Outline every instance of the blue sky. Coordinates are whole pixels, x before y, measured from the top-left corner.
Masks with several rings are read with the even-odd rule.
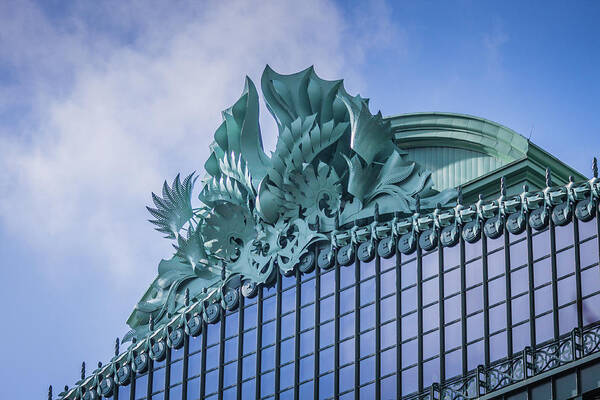
[[[281,1],[246,5],[242,2],[179,2],[177,8],[166,2],[0,2],[0,251],[3,287],[0,293],[4,311],[0,340],[4,345],[0,373],[5,384],[0,386],[0,398],[25,399],[44,398],[49,383],[59,388],[77,381],[81,360],[91,366],[112,356],[114,338],[127,332],[125,322],[134,305],[154,277],[159,259],[170,256],[170,246],[146,221],[150,194],[178,172],[202,171],[214,130],[219,125],[220,111],[233,103],[241,93],[246,73],[257,82],[266,62],[279,72],[292,73],[311,65],[326,79],[344,78],[347,90],[371,98],[372,111],[380,110],[386,115],[422,111],[450,111],[480,116],[506,125],[585,174],[589,174],[592,157],[600,154],[600,123],[597,117],[600,97],[599,6],[594,2],[502,2],[499,6],[490,2],[323,2],[311,0],[300,5]],[[266,149],[275,148],[275,127],[263,106],[262,127]]]

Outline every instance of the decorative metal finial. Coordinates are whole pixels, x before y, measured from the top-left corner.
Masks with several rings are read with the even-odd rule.
[[[221,268],[221,280],[225,280],[226,276],[226,269],[224,265],[222,265]]]
[[[500,191],[502,196],[506,196],[506,189],[505,178],[503,175],[500,179]]]
[[[524,192],[528,192],[529,188],[528,184],[524,184],[523,186],[523,190]]]
[[[150,331],[153,331],[154,329],[154,319],[152,315],[150,315],[149,322],[149,327]]]
[[[421,211],[421,204],[420,195],[418,194],[416,195],[415,196],[415,209],[417,213],[420,213]]]
[[[569,177],[569,182],[572,183],[574,182],[574,178],[571,174]]]
[[[442,206],[440,202],[436,203],[436,209],[438,209],[438,210],[442,208]]]
[[[86,366],[85,362],[86,361],[82,362],[81,369],[81,378],[82,380],[85,379],[86,371]]]
[[[67,392],[69,389],[68,385],[65,385],[64,387],[64,391]]]
[[[461,205],[463,201],[463,197],[462,186],[458,186],[457,191],[457,204]]]
[[[114,349],[115,353],[115,357],[119,355],[120,351],[120,341],[118,337],[117,337],[115,341],[115,347]]]
[[[50,385],[48,389],[48,400],[52,400],[52,395],[53,397],[52,390],[52,385]]]
[[[334,223],[335,229],[338,230],[339,228],[339,224],[340,214],[339,209],[335,216]]]
[[[547,167],[546,170],[545,174],[546,184],[547,187],[551,187],[552,185],[551,171],[550,167]]]
[[[189,306],[189,297],[190,295],[189,288],[186,288],[184,296],[184,304],[186,307]]]
[[[99,361],[97,365],[99,367],[97,368],[102,368],[102,362]]]
[[[478,200],[481,201],[483,201],[483,195],[481,194],[478,195]]]
[[[377,221],[379,220],[379,204],[377,203],[375,203],[374,212],[374,220]]]
[[[134,344],[137,343],[137,338],[133,337],[132,339],[132,343]]]
[[[592,164],[593,176],[594,178],[598,178],[598,164],[596,156],[595,158],[594,156]]]

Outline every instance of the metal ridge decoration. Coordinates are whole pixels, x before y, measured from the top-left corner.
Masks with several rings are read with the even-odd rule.
[[[546,188],[532,192],[525,186],[521,194],[507,197],[503,178],[498,199],[463,206],[460,190],[437,193],[431,190],[431,175],[418,165],[404,160],[402,151],[393,144],[387,124],[377,115],[370,115],[367,100],[347,95],[340,81],[326,81],[318,78],[311,68],[293,75],[279,75],[267,67],[263,73],[262,86],[268,107],[278,123],[280,135],[276,150],[270,158],[263,153],[258,125],[258,96],[253,83],[248,78],[241,99],[223,113],[223,122],[216,132],[211,155],[205,166],[208,173],[199,196],[202,204],[195,209],[191,203],[194,173],[181,181],[179,174],[171,185],[164,184],[161,198],[153,193],[154,208],[149,208],[158,230],[176,242],[174,257],[160,262],[158,276],[136,307],[128,322],[133,329],[123,340],[132,343],[121,353],[119,339],[115,344],[115,356],[105,365],[100,364],[86,379],[83,364],[81,378],[73,388],[66,387],[57,397],[66,399],[110,397],[117,386],[129,385],[135,374],[148,370],[149,359],[162,361],[168,348],[182,348],[185,336],[201,335],[203,322],[216,323],[224,309],[231,310],[237,308],[239,296],[254,297],[260,284],[271,284],[276,273],[311,272],[317,264],[322,270],[351,264],[355,258],[365,261],[377,255],[387,259],[398,253],[411,254],[419,247],[425,251],[456,245],[460,239],[472,243],[485,237],[498,238],[507,230],[512,234],[522,233],[528,221],[532,229],[545,230],[550,220],[557,225],[567,225],[575,218],[585,222],[599,215],[600,185],[596,158],[593,165],[593,177],[586,181],[554,187],[547,170]],[[548,344],[526,349],[511,358],[498,361],[486,368],[480,366],[463,377],[432,385],[428,391],[409,395],[409,399],[472,399],[600,351],[600,324],[596,323]],[[52,399],[52,386],[47,397]]]
[[[169,317],[183,308],[183,293],[188,289],[199,313],[209,322],[216,322],[221,314],[220,307],[231,310],[237,306],[240,286],[244,295],[254,294],[257,285],[273,283],[277,273],[290,274],[297,268],[304,273],[313,265],[315,246],[335,248],[345,240],[337,235],[340,228],[380,214],[389,220],[394,215],[411,215],[421,207],[450,206],[456,197],[455,188],[440,192],[434,190],[430,172],[416,163],[405,159],[405,152],[395,145],[389,122],[384,121],[380,113],[370,114],[367,99],[348,95],[341,80],[329,81],[318,78],[312,67],[292,75],[280,75],[267,66],[262,74],[261,85],[267,107],[277,123],[279,134],[275,150],[270,157],[264,153],[258,120],[258,94],[253,82],[246,77],[244,90],[238,101],[222,113],[223,121],[215,133],[210,156],[204,165],[207,175],[202,182],[198,207],[192,206],[192,193],[196,177],[192,174],[181,180],[179,174],[170,186],[165,181],[161,196],[152,193],[154,207],[147,207],[156,229],[174,241],[175,253],[171,259],[160,261],[157,277],[135,308],[127,322],[133,330],[123,339],[142,338],[149,332],[148,325],[151,316],[157,325],[169,323]]]

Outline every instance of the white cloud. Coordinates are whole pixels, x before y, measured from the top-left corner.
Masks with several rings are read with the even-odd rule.
[[[169,244],[150,228],[144,206],[150,202],[150,192],[160,190],[162,179],[172,179],[177,172],[201,171],[213,133],[220,120],[220,111],[233,103],[242,90],[244,74],[249,74],[259,86],[260,71],[268,63],[280,72],[291,73],[315,63],[318,74],[329,79],[345,77],[361,82],[358,68],[376,39],[385,35],[364,36],[366,28],[373,31],[372,20],[377,20],[386,32],[390,25],[380,7],[362,9],[365,18],[348,23],[333,4],[318,1],[292,2],[210,2],[177,8],[156,3],[111,3],[95,9],[77,8],[68,10],[67,17],[58,21],[30,5],[0,11],[0,61],[5,61],[16,78],[0,89],[15,100],[3,99],[0,109],[20,104],[30,111],[0,128],[0,166],[4,170],[0,183],[0,220],[6,229],[30,245],[34,253],[47,254],[47,264],[38,266],[55,277],[67,276],[70,265],[65,261],[72,252],[82,256],[90,268],[106,268],[111,279],[127,286],[125,278],[139,273],[146,286],[155,274],[158,260],[170,254]],[[265,147],[274,148],[275,125],[261,110]]]

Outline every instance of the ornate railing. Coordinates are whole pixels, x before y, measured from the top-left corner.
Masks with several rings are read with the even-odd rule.
[[[528,347],[508,358],[494,363],[487,368],[481,365],[476,369],[470,372],[466,376],[453,379],[441,384],[435,383],[426,390],[403,398],[407,400],[472,400],[508,387],[562,366],[567,366],[571,363],[600,351],[600,323],[594,323],[581,331],[577,328],[557,340],[541,345],[535,349]]]

